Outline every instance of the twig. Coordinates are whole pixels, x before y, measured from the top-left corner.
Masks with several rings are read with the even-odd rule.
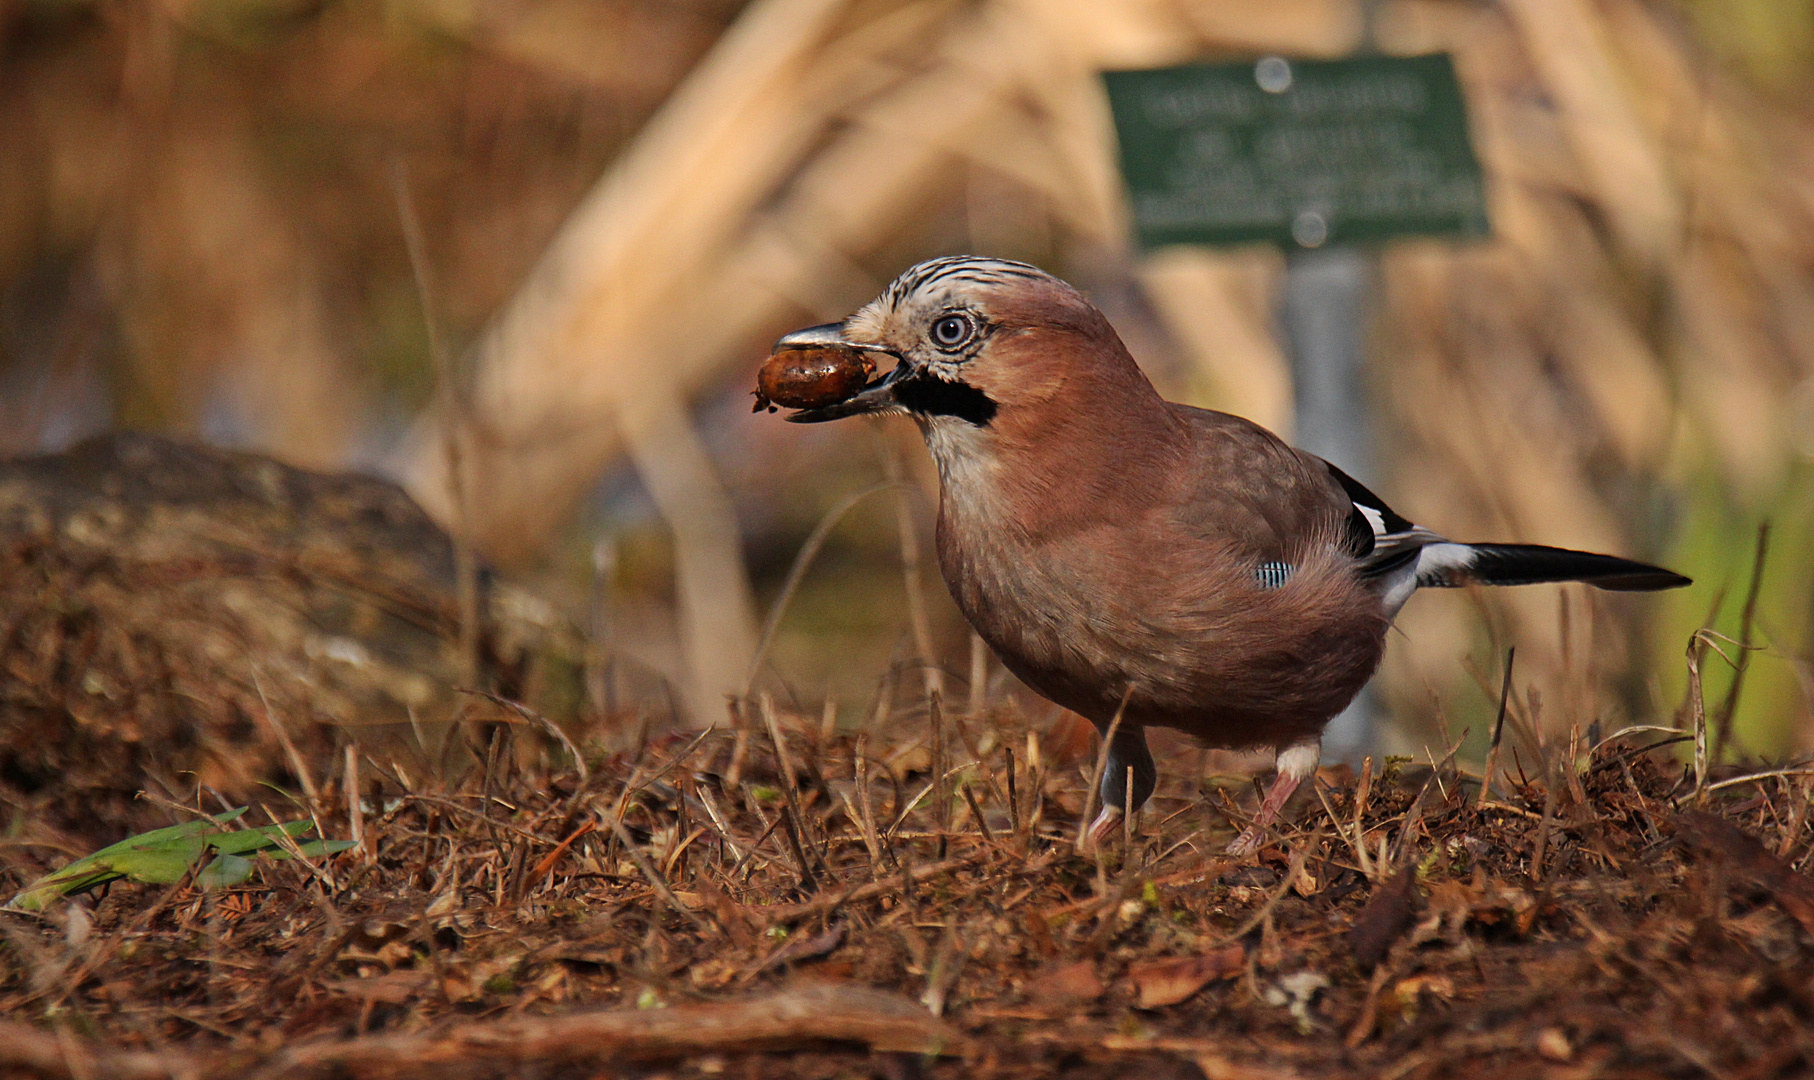
[[[435,298],[420,223],[410,187],[406,162],[400,155],[393,158],[393,190],[436,377],[435,394],[442,417],[442,452],[447,475],[454,520],[451,532],[456,565],[456,582],[460,621],[458,629],[462,684],[477,685],[481,681],[479,608],[477,559],[472,546],[472,522],[463,443],[470,429],[469,409],[441,334],[435,304]]]
[[[550,852],[537,862],[528,875],[531,880],[539,880],[549,873],[571,845],[594,830],[597,824],[595,820],[588,820],[556,845]]]
[[[1814,766],[1802,765],[1782,768],[1752,773],[1708,784],[1705,788],[1708,792],[1772,777],[1782,777],[1814,774]]]
[[[1206,946],[1198,948],[1199,953],[1206,952],[1240,940],[1248,935],[1264,921],[1297,881],[1305,866],[1308,851],[1316,846],[1321,834],[1320,829],[1304,843],[1298,846],[1293,852],[1284,876],[1254,915],[1236,930]]]
[[[849,792],[839,790],[838,794],[845,807],[846,814],[857,829],[866,851],[870,857],[872,872],[880,873],[881,851],[875,835],[864,814],[858,809],[857,802]],[[860,794],[856,798],[865,797]]]
[[[961,785],[963,794],[981,833],[986,841],[991,844],[995,844],[995,838],[987,823],[982,810],[969,784]]]
[[[454,800],[422,793],[406,793],[404,799],[438,806],[474,818],[494,830],[505,830],[539,844],[545,844],[550,842],[544,837],[506,822],[502,822],[483,813],[461,805]]]
[[[672,756],[658,768],[639,776],[633,775],[619,798],[618,805],[619,809],[628,804],[627,800],[649,785],[658,781],[679,764],[685,761],[698,746],[717,730],[715,724],[702,731],[681,750]]]
[[[1543,866],[1549,834],[1553,825],[1556,789],[1555,763],[1545,754],[1545,790],[1544,805],[1537,834],[1534,838],[1529,875],[1533,883],[1541,883],[1543,876]]]
[[[938,690],[929,688],[927,692],[928,718],[930,745],[931,771],[936,780],[933,794],[935,822],[942,831],[950,831],[951,802],[945,782],[949,756],[942,704],[942,695]]]
[[[885,842],[892,843],[905,819],[931,793],[940,786],[942,780],[972,767],[978,763],[971,761],[953,767],[940,776],[936,776],[920,789],[911,799],[906,802],[894,821],[886,831],[884,837]],[[939,836],[936,830],[926,835]]]
[[[1357,819],[1351,834],[1349,826],[1338,817],[1324,790],[1325,786],[1322,781],[1312,776],[1312,788],[1316,793],[1338,835],[1350,848],[1363,875],[1369,880],[1374,880],[1375,876],[1371,866],[1371,861],[1365,847],[1364,838]]]
[[[1126,707],[1134,688],[1131,683],[1126,689],[1106,731],[1103,735],[1089,785],[1085,793],[1085,805],[1079,823],[1075,845],[1081,851],[1086,845],[1101,782],[1105,773],[1111,744],[1121,725]]]
[[[869,732],[863,731],[858,734],[853,751],[853,771],[856,783],[858,817],[857,822],[866,848],[870,854],[873,872],[879,873],[881,866],[881,848],[875,827],[870,794],[870,779],[868,749]]]
[[[1356,1049],[1365,1042],[1377,1026],[1379,1001],[1381,993],[1394,974],[1391,968],[1382,964],[1373,971],[1360,1013],[1343,1040],[1350,1050]]]
[[[680,865],[684,875],[686,868],[683,858],[690,847],[696,840],[714,830],[707,824],[694,828],[673,846],[671,853],[667,855],[661,869],[664,877],[672,876],[676,864]],[[679,835],[678,830],[675,835]]]
[[[903,477],[900,456],[893,445],[881,441],[879,445],[886,482],[897,490],[896,513],[903,575],[909,620],[922,668],[925,690],[928,695],[941,692],[943,687],[943,672],[936,663],[921,571],[921,552],[917,527],[913,518],[911,497]]]
[[[1545,754],[1544,741],[1540,729],[1540,717],[1534,714],[1528,717],[1524,715],[1515,693],[1509,695],[1506,719],[1515,734],[1524,740],[1528,746]],[[1484,697],[1491,701],[1494,696],[1494,691],[1488,678],[1470,656],[1463,659],[1463,668],[1474,682]],[[1516,759],[1517,751],[1515,744],[1511,749]],[[1525,707],[1531,708],[1528,701]]]
[[[955,986],[968,957],[967,943],[956,921],[947,922],[938,947],[927,970],[927,986],[919,1000],[935,1017],[942,1016],[951,991]]]
[[[1591,747],[1588,752],[1590,759],[1598,753],[1599,749],[1616,740],[1633,734],[1650,733],[1668,733],[1674,735],[1680,735],[1680,728],[1664,725],[1633,725],[1613,731]],[[1645,747],[1636,748],[1636,753],[1677,742],[1681,739],[1670,739]]]
[[[790,905],[782,904],[769,905],[762,910],[777,920],[793,922],[831,912],[848,903],[856,903],[892,893],[906,893],[906,886],[969,866],[994,849],[978,848],[972,852],[925,866],[914,866],[903,858],[899,877],[894,876],[802,903]],[[911,902],[911,895],[902,895],[903,902]]]
[[[289,735],[277,718],[263,687],[256,663],[249,666],[254,684],[263,706],[265,720],[273,731],[295,771],[312,810],[319,798],[319,791],[303,759]],[[319,830],[319,820],[316,824]]]
[[[895,835],[908,816],[928,794],[932,792],[937,784],[936,779],[924,785],[911,799],[907,800],[897,815],[894,821],[884,833],[884,841],[891,844]]]
[[[769,695],[765,694],[759,698],[759,710],[774,748],[781,777],[785,799],[784,813],[788,837],[799,865],[803,886],[809,891],[817,891],[817,881],[805,852],[803,831],[805,826],[797,778],[780,729],[772,700]]]
[[[623,848],[660,898],[685,919],[697,930],[704,932],[709,929],[703,920],[681,902],[664,879],[637,846],[618,816],[613,815],[607,821]]]
[[[326,1075],[348,1076],[459,1074],[509,1063],[680,1059],[711,1053],[802,1050],[828,1043],[857,1044],[879,1053],[950,1056],[968,1052],[969,1038],[904,998],[855,983],[807,983],[778,992],[736,1001],[676,1005],[661,1009],[591,1010],[549,1017],[465,1018],[434,1030],[307,1042],[272,1051],[199,1054],[167,1046],[151,1051],[126,1050],[83,1038],[64,1028],[51,1029],[0,1019],[0,1068],[68,1080],[103,1077],[113,1080],[265,1080]]]
[[[1746,676],[1752,650],[1752,631],[1768,547],[1771,526],[1769,520],[1759,523],[1751,578],[1742,611],[1735,670],[1716,722],[1711,760],[1716,763],[1723,758],[1732,733],[1735,713]]]
[[[730,849],[739,866],[750,858],[739,846],[734,837],[730,827],[724,818],[707,788],[702,785],[696,791],[710,818],[718,834]]]
[[[1485,805],[1490,797],[1509,704],[1515,657],[1515,647],[1509,647],[1507,653],[1497,714],[1490,747],[1484,770],[1478,805]]]
[[[1004,742],[1003,747],[1006,767],[1007,801],[1012,830],[1017,840],[1023,835],[1016,776],[1017,766],[1012,746]]]
[[[1134,767],[1130,765],[1125,768],[1124,783],[1123,830],[1124,852],[1131,861],[1134,839],[1134,821],[1135,809],[1133,804],[1134,792]]]
[[[113,1080],[174,1080],[205,1075],[199,1062],[185,1053],[167,1048],[151,1051],[132,1051],[96,1044],[81,1038],[60,1024],[53,1031],[11,1020],[0,1020],[0,1067],[21,1070],[20,1075],[69,1078],[73,1080],[104,1076]]]
[[[1701,662],[1705,630],[1697,630],[1692,634],[1686,650],[1688,677],[1687,703],[1694,742],[1693,776],[1695,781],[1694,794],[1697,804],[1704,799],[1708,761],[1707,719],[1702,687]]]
[[[759,849],[782,824],[784,818],[778,814],[773,821],[767,823],[764,830],[751,847],[748,853],[731,868],[732,877],[742,870],[745,864],[753,857],[767,866],[776,864],[758,854]]]
[[[358,751],[356,745],[350,742],[344,747],[345,765],[345,776],[344,785],[348,808],[349,836],[363,861],[370,862],[370,852],[366,851],[363,808],[361,803],[358,762]]]
[[[810,894],[819,891],[818,880],[813,872],[810,859],[806,853],[792,807],[784,804],[779,816],[784,826],[788,841],[800,872],[802,888]]]
[[[590,781],[590,770],[576,744],[559,726],[546,717],[509,698],[480,689],[469,687],[455,687],[456,692],[479,696],[516,713],[526,721],[541,726],[556,738],[568,752],[572,759],[582,788]]]

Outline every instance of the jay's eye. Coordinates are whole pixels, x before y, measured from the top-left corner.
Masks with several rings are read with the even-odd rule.
[[[959,314],[947,314],[934,322],[931,328],[930,335],[933,343],[942,349],[955,349],[967,343],[975,332],[974,324],[969,317]]]

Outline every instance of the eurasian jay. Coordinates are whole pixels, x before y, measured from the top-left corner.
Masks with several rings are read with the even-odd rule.
[[[940,570],[960,610],[1008,669],[1035,691],[1113,733],[1100,786],[1103,809],[1090,832],[1099,838],[1113,828],[1124,806],[1141,807],[1155,788],[1156,769],[1143,732],[1150,726],[1174,728],[1215,747],[1277,749],[1276,773],[1250,825],[1228,848],[1239,855],[1255,849],[1293,791],[1318,766],[1321,732],[1374,674],[1391,620],[1418,587],[1577,581],[1612,590],[1655,590],[1687,585],[1690,579],[1662,568],[1611,556],[1533,545],[1457,543],[1411,523],[1341,470],[1240,417],[1166,401],[1154,389],[1101,312],[1073,287],[1026,263],[952,256],[915,265],[846,321],[802,329],[780,339],[776,348],[845,348],[894,356],[895,369],[844,401],[790,415],[792,422],[822,422],[861,414],[906,413],[916,420],[936,464],[942,490],[936,532]]]

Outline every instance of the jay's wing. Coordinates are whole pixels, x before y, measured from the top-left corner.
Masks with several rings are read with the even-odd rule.
[[[1332,536],[1357,558],[1374,549],[1374,531],[1321,459],[1292,448],[1265,429],[1234,415],[1174,405],[1178,416],[1195,429],[1188,444],[1188,458],[1174,474],[1178,484],[1172,501],[1187,530],[1260,567],[1272,567],[1288,574],[1290,560],[1302,554],[1305,542]]]
[[[1419,559],[1425,548],[1447,542],[1442,537],[1416,525],[1396,513],[1380,498],[1333,464],[1323,462],[1350,501],[1352,509],[1346,524],[1345,537],[1348,549],[1360,562],[1362,575],[1372,577],[1384,576]]]

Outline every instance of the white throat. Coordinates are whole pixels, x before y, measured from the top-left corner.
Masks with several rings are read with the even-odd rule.
[[[996,477],[1000,464],[995,448],[995,435],[985,428],[952,416],[932,416],[919,420],[922,432],[940,477],[942,493],[948,512],[966,516],[972,513],[989,514],[993,512],[990,506],[998,489]]]

